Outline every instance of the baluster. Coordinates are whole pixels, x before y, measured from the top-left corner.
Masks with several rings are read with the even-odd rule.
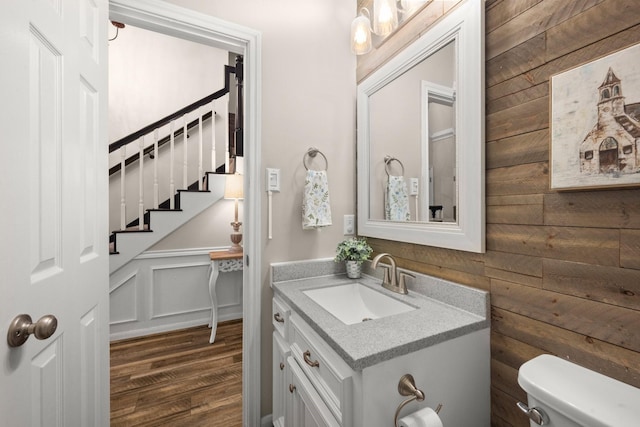
[[[215,101],[212,102],[211,119],[211,131],[212,135],[211,156],[211,172],[216,172],[217,165],[216,160],[216,134],[215,121],[216,117],[215,106]]]
[[[144,229],[144,166],[144,135],[139,140],[139,194],[138,219],[139,223],[138,227],[139,231]]]
[[[222,118],[224,123],[223,127],[224,131],[223,133],[224,137],[225,157],[225,172],[232,172],[230,168],[230,163],[229,140],[229,117],[227,111],[227,116]],[[228,102],[229,95],[225,95],[225,98]]]
[[[120,191],[121,195],[120,214],[120,229],[123,230],[126,228],[126,211],[125,188],[125,174],[126,152],[126,145],[120,148],[121,156],[121,180]]]
[[[154,164],[153,162],[154,167],[154,209],[159,209],[159,196],[158,173],[158,158],[159,154],[158,149],[158,129],[154,129]]]
[[[175,209],[175,198],[174,169],[175,169],[174,162],[174,121],[171,121],[170,124],[170,183],[169,187],[170,201],[170,209]]]
[[[203,140],[202,117],[204,109],[201,106],[198,110],[198,118],[199,122],[198,129],[198,173],[197,175],[198,179],[198,190],[201,191],[203,190]]]
[[[186,113],[183,117],[184,121],[183,130],[183,189],[188,189],[188,147],[187,143],[188,135],[187,136],[188,121]]]

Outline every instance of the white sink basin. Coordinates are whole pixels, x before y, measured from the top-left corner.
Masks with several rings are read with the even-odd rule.
[[[302,292],[327,311],[344,323],[349,325],[415,310],[415,308],[375,290],[356,282],[343,285],[332,286],[304,291]]]

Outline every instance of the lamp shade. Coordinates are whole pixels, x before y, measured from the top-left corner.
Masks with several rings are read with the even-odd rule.
[[[371,51],[372,47],[371,25],[369,17],[364,14],[365,9],[363,8],[360,14],[352,21],[351,28],[351,49],[354,54],[359,55],[365,54]]]
[[[227,175],[225,185],[224,199],[243,199],[243,179],[242,175],[236,174],[231,175]]]
[[[386,36],[396,29],[398,25],[398,17],[396,0],[374,0],[373,7],[374,12],[373,21],[373,32],[382,37]]]

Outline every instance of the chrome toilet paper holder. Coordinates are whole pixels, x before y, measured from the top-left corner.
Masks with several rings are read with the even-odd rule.
[[[414,377],[410,374],[405,374],[400,379],[398,385],[398,391],[401,396],[410,396],[409,398],[400,403],[395,412],[394,421],[394,426],[398,427],[398,418],[401,410],[409,403],[415,400],[418,401],[423,401],[425,397],[424,392],[416,387]],[[438,414],[442,408],[443,404],[438,404],[435,411]]]

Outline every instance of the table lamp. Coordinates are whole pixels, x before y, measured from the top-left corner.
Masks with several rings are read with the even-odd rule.
[[[232,244],[228,251],[231,252],[241,252],[244,250],[240,244],[243,235],[238,231],[242,223],[238,221],[238,204],[239,199],[243,199],[243,180],[242,175],[237,174],[233,174],[226,177],[224,197],[226,199],[231,199],[235,200],[235,212],[234,221],[230,223],[233,229],[233,233],[231,233],[230,237]]]

